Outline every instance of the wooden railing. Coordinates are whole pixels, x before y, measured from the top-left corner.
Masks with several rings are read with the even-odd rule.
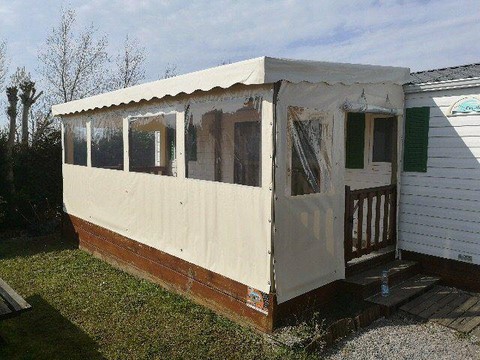
[[[396,239],[396,211],[397,193],[396,185],[390,185],[379,187],[355,190],[351,190],[349,186],[345,186],[345,262],[350,260],[395,243]]]

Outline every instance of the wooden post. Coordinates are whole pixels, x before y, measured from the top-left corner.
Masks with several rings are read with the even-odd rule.
[[[372,214],[373,194],[372,192],[368,192],[367,197],[367,216],[366,227],[367,225],[366,232],[366,251],[369,252],[371,246],[372,228]]]
[[[365,194],[361,193],[358,196],[357,225],[357,248],[356,252],[357,256],[361,255],[362,253],[362,248],[363,226],[363,205],[364,195]]]
[[[396,186],[392,184],[391,197],[390,211],[389,238],[389,244],[394,244],[396,240],[396,211],[397,195]]]
[[[388,238],[389,218],[389,213],[390,197],[390,193],[387,189],[384,193],[384,204],[383,225],[383,238],[382,240],[384,245],[387,244]]]
[[[381,208],[381,200],[382,192],[378,190],[376,192],[376,200],[375,221],[375,236],[374,238],[375,248],[378,248],[380,235],[380,228]]]
[[[345,262],[347,262],[353,258],[352,254],[353,244],[352,236],[353,224],[353,216],[352,211],[353,209],[351,204],[350,187],[345,185],[345,209],[344,232],[344,246]]]

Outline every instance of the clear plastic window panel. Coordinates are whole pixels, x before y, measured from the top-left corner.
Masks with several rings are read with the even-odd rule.
[[[331,163],[332,131],[331,126],[327,121],[325,115],[317,110],[290,106],[288,109],[288,123],[290,158],[290,166],[287,168],[290,185],[290,192],[292,196],[311,194],[330,191],[331,186],[331,174],[332,168]]]
[[[185,113],[185,144],[186,178],[206,180],[260,187],[261,185],[261,112],[262,96],[248,96],[240,98],[229,99],[200,103],[193,103],[188,106]]]
[[[171,176],[177,176],[176,161],[176,114],[161,114],[161,115],[141,117],[133,117],[129,118],[129,171]]]
[[[374,121],[373,147],[373,151],[372,162],[392,162],[392,154],[393,120],[392,118],[375,118]]]
[[[105,116],[101,118],[93,118],[91,121],[91,130],[92,134],[91,145],[91,157],[92,167],[104,168],[109,169],[123,170],[123,121],[121,117]]]
[[[86,121],[78,119],[73,119],[71,120],[64,120],[64,141],[65,163],[68,164],[87,166],[87,134]]]

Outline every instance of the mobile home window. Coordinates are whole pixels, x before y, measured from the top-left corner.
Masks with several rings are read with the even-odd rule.
[[[91,158],[92,166],[94,167],[110,169],[123,170],[123,122],[122,118],[116,117],[104,117],[106,118],[93,119],[91,122],[91,130],[92,134],[91,145]]]
[[[373,147],[372,162],[392,162],[392,152],[393,128],[394,120],[390,118],[374,118],[373,141]]]
[[[244,98],[226,99],[213,102],[193,103],[187,108],[185,118],[186,177],[194,179],[207,180],[251,186],[261,186],[261,110],[262,96],[249,96]]]
[[[331,184],[331,142],[332,140],[331,129],[324,114],[316,110],[290,106],[288,109],[288,127],[290,147],[290,163],[287,171],[290,184],[290,192],[292,196],[311,194],[329,191]]]
[[[365,137],[366,120],[364,113],[347,113],[346,130],[346,154],[345,158],[346,160],[345,167],[348,169],[364,169],[364,159]]]
[[[86,121],[75,119],[77,120],[64,120],[64,143],[65,163],[69,164],[87,166],[87,134]]]
[[[142,117],[133,117],[129,118],[129,171],[171,176],[176,176],[176,114],[161,114],[161,115]]]

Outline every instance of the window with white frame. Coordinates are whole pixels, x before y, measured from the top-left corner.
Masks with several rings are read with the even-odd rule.
[[[153,116],[133,117],[129,117],[129,171],[147,173],[159,175],[173,176],[177,176],[176,161],[176,113],[170,114],[161,114]]]
[[[377,117],[373,119],[373,133],[372,156],[372,162],[375,163],[381,162],[392,163],[393,136],[393,127],[394,123],[392,118],[379,118]]]

